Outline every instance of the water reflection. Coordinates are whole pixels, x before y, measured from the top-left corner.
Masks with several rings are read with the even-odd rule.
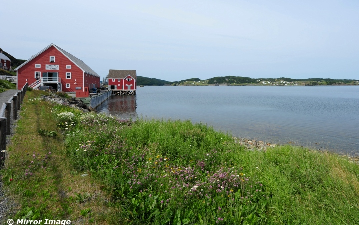
[[[128,119],[132,118],[133,119],[137,117],[136,108],[137,108],[136,101],[136,96],[134,95],[125,95],[121,96],[115,95],[110,97],[110,99],[109,99],[103,103],[97,108],[97,112],[101,112],[115,116],[122,119]]]

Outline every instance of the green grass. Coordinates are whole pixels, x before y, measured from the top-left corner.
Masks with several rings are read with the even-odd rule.
[[[89,223],[104,224],[322,224],[359,224],[359,166],[345,157],[292,146],[279,146],[262,151],[249,151],[243,146],[238,145],[231,136],[218,132],[203,124],[193,124],[188,121],[149,120],[125,121],[99,114],[85,113],[60,105],[52,105],[35,97],[41,92],[33,91],[25,101],[17,132],[9,149],[9,158],[2,177],[13,196],[17,197],[21,203],[17,214],[18,218],[25,217],[70,219],[74,221],[85,220]],[[36,150],[35,158],[49,157],[45,160],[35,162],[33,154]],[[50,169],[43,170],[42,166]]]
[[[6,91],[8,89],[16,89],[16,85],[6,80],[0,80],[0,93]]]
[[[17,206],[14,210],[15,214],[8,217],[14,219],[28,218],[33,220],[38,219],[69,219],[73,221],[80,221],[87,223],[92,220],[96,220],[101,224],[106,224],[106,219],[102,216],[106,213],[111,213],[117,209],[108,209],[109,197],[102,190],[100,183],[89,176],[82,176],[82,174],[72,168],[65,154],[64,138],[61,130],[57,127],[55,115],[51,112],[53,105],[48,102],[41,100],[40,95],[49,94],[42,91],[27,91],[21,110],[20,119],[17,124],[16,132],[12,138],[11,143],[7,148],[9,158],[5,161],[5,168],[1,171],[2,179],[7,193],[15,201]],[[84,214],[81,212],[87,208],[92,208],[91,213]],[[81,201],[77,201],[80,195],[85,197]]]

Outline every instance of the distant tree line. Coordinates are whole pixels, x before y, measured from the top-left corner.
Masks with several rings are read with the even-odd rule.
[[[171,82],[159,79],[153,78],[144,77],[140,76],[137,76],[136,83],[137,81],[137,85],[152,86],[162,86],[167,84],[171,84]]]
[[[257,79],[253,79],[248,77],[234,76],[225,76],[223,77],[215,77],[208,79],[208,84],[238,84],[253,83],[257,83]]]

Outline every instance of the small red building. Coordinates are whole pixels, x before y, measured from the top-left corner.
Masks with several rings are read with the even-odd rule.
[[[108,87],[108,89],[113,91],[111,92],[116,93],[121,95],[126,94],[127,94],[131,95],[136,94],[136,76],[137,78],[136,70],[109,70],[109,73],[107,77]]]
[[[9,70],[11,69],[11,61],[1,50],[0,55],[0,69]]]
[[[54,44],[51,44],[15,69],[17,72],[17,88],[20,89],[27,82],[29,86],[35,89],[41,86],[52,86],[56,91],[71,92],[75,92],[84,91],[86,86],[88,89],[100,87],[100,76],[82,61]]]

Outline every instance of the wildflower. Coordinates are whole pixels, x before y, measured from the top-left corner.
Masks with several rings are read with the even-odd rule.
[[[191,190],[194,191],[199,187],[196,185],[192,187]]]

